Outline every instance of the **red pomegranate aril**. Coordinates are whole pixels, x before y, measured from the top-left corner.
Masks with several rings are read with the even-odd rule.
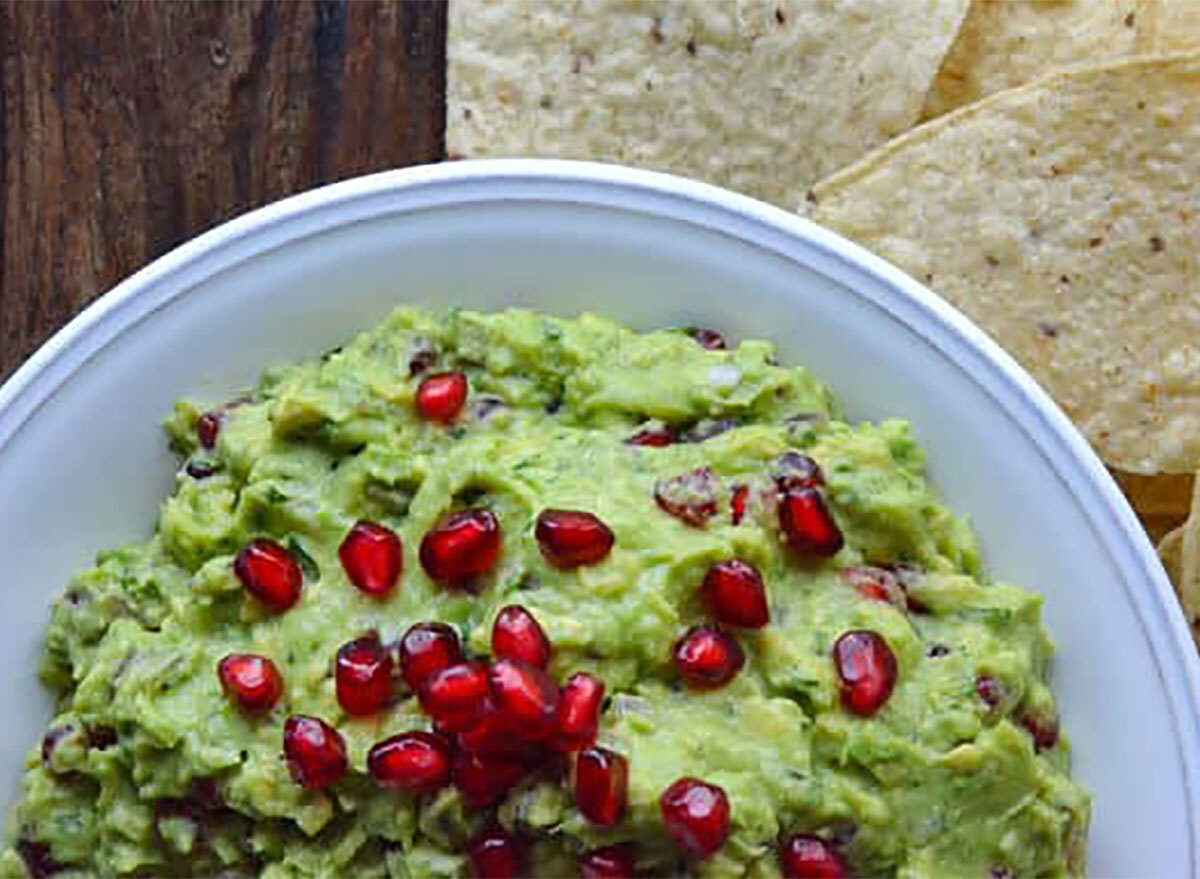
[[[845,568],[840,573],[842,581],[866,598],[891,604],[903,610],[907,608],[907,601],[905,593],[898,579],[892,572],[880,567],[862,565]]]
[[[731,497],[731,521],[734,526],[739,525],[745,516],[747,502],[749,495],[749,487],[745,485],[738,485],[734,487]]]
[[[524,846],[521,842],[498,825],[491,824],[468,842],[467,847],[469,874],[473,879],[518,879],[526,875]]]
[[[704,348],[708,350],[727,350],[727,344],[722,334],[717,331],[705,328],[694,327],[687,330],[688,335]]]
[[[490,511],[483,509],[471,509],[448,516],[424,536],[419,553],[422,566],[431,579],[450,584],[456,584],[488,573],[495,565],[501,549],[501,533],[498,521]]]
[[[493,658],[518,660],[539,668],[545,668],[549,662],[552,650],[550,642],[541,626],[528,610],[519,605],[509,605],[501,610],[494,621],[491,638]]]
[[[514,786],[518,784],[531,770],[526,761],[508,756],[477,754],[459,750],[453,754],[451,773],[453,784],[468,805],[475,808],[487,808],[500,802]]]
[[[668,427],[644,427],[627,440],[628,444],[644,447],[664,447],[669,446],[675,441],[674,432]]]
[[[843,535],[831,514],[820,491],[812,488],[803,488],[784,492],[780,497],[778,511],[779,523],[786,542],[795,551],[806,556],[829,557],[837,554],[844,545]]]
[[[440,736],[420,731],[414,731],[393,736],[378,743],[370,749],[367,759],[368,773],[379,786],[417,793],[429,793],[445,786],[450,780],[451,760],[449,743]]]
[[[402,547],[398,537],[392,530],[373,522],[363,520],[355,524],[339,548],[339,557],[348,578],[362,592],[377,597],[385,595],[396,586],[402,573],[403,561]]]
[[[303,583],[303,574],[297,562],[286,548],[272,540],[258,538],[242,549],[235,558],[234,567],[235,574],[246,590],[270,611],[278,613],[288,610],[299,599]]]
[[[454,421],[462,409],[468,394],[468,381],[466,375],[460,371],[434,373],[423,379],[418,387],[415,398],[416,409],[421,418],[443,424],[448,424]]]
[[[523,739],[513,724],[496,709],[489,699],[479,720],[470,728],[459,733],[456,738],[459,747],[470,753],[494,757],[507,757],[519,760],[532,759],[537,745]]]
[[[975,689],[978,695],[989,708],[996,708],[1003,702],[1006,696],[1006,689],[996,678],[986,675],[977,677]]]
[[[435,364],[438,356],[435,350],[427,348],[418,348],[410,357],[409,363],[410,377],[414,377],[425,372]]]
[[[775,473],[775,483],[780,492],[785,492],[808,488],[816,488],[825,484],[822,470],[816,461],[810,457],[794,451],[790,451],[783,454],[778,460]]]
[[[579,752],[576,763],[574,791],[576,803],[580,811],[590,822],[602,826],[612,826],[618,823],[624,814],[627,800],[628,766],[626,758],[607,749],[593,746]]]
[[[674,782],[660,797],[660,809],[666,830],[673,840],[689,855],[703,859],[720,849],[729,837],[730,807],[726,793],[719,787],[694,778],[685,777]]]
[[[216,466],[208,462],[200,461],[191,461],[186,466],[185,471],[190,478],[197,480],[203,480],[211,477],[216,474],[217,470]]]
[[[765,588],[761,575],[755,566],[738,558],[713,564],[706,574],[701,587],[703,599],[711,614],[718,621],[727,625],[748,628],[761,628],[769,622],[770,617]]]
[[[628,845],[613,845],[587,851],[580,856],[579,867],[582,879],[633,879],[635,871],[635,861]]]
[[[590,674],[580,672],[572,676],[563,687],[560,693],[557,715],[557,746],[564,751],[576,750],[594,743],[598,731],[601,709],[605,693],[605,684]]]
[[[655,486],[655,500],[659,507],[665,512],[696,528],[703,528],[709,519],[718,513],[718,499],[721,488],[719,479],[707,467],[698,469],[666,480],[659,480]]]
[[[318,718],[297,715],[288,718],[284,727],[284,752],[291,777],[305,789],[320,789],[330,786],[342,778],[348,767],[345,743],[339,732]]]
[[[211,411],[201,415],[196,422],[196,434],[201,447],[206,450],[212,450],[216,445],[220,430],[223,415],[216,411]]]
[[[488,671],[483,665],[473,662],[462,662],[434,673],[423,682],[418,691],[419,702],[424,711],[433,717],[443,732],[462,732],[471,728],[482,718],[486,706],[488,694]]]
[[[402,676],[411,689],[417,691],[424,682],[430,676],[462,661],[463,657],[458,635],[450,626],[437,622],[424,622],[412,625],[400,639],[398,652]]]
[[[817,836],[798,834],[787,839],[783,844],[780,851],[780,858],[783,875],[788,879],[845,879],[849,874],[845,863],[841,856],[829,843]]]
[[[535,528],[535,536],[545,559],[557,568],[566,569],[599,563],[607,557],[614,543],[614,535],[607,525],[592,513],[583,511],[548,509],[539,514]]]
[[[673,663],[678,673],[689,686],[701,689],[711,689],[723,686],[735,677],[744,665],[744,653],[737,640],[714,625],[699,625],[691,628],[676,642],[673,651]]]
[[[556,721],[559,697],[558,686],[545,672],[534,666],[518,661],[502,659],[492,664],[487,673],[488,690],[492,703],[505,722],[511,724],[521,737],[533,740],[541,739],[553,730]]]
[[[335,662],[335,685],[337,698],[340,705],[348,714],[360,716],[373,714],[381,710],[392,700],[392,659],[390,653],[385,649],[376,633],[371,634],[344,644],[338,651]]]
[[[223,689],[242,711],[251,714],[259,714],[268,711],[278,702],[283,692],[283,679],[277,667],[269,658],[251,654],[230,654],[218,662],[218,676]]]
[[[882,636],[870,630],[852,630],[839,637],[832,650],[835,667],[840,682],[841,698],[844,708],[859,716],[871,716],[888,701],[897,678],[897,662],[891,649]]]
[[[1039,752],[1053,748],[1057,743],[1059,736],[1059,724],[1057,718],[1053,717],[1046,718],[1029,715],[1022,720],[1022,724],[1033,738],[1035,750]]]

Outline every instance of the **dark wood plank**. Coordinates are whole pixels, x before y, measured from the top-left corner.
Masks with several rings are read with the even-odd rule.
[[[444,154],[445,7],[442,2],[356,2],[246,0],[242,2],[134,2],[118,0],[40,3],[5,0],[0,5],[0,309],[0,379],[10,373],[45,338],[113,284],[188,237],[248,209],[319,184],[377,170],[437,160]]]

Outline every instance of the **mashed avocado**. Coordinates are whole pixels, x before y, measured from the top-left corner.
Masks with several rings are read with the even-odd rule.
[[[184,463],[150,543],[102,553],[53,607],[42,672],[58,703],[45,740],[31,751],[0,874],[460,877],[468,870],[464,845],[489,820],[524,840],[530,875],[575,876],[581,851],[626,841],[644,875],[779,876],[781,840],[799,832],[824,839],[854,875],[987,877],[1082,875],[1089,799],[1068,775],[1068,750],[1045,679],[1052,648],[1039,623],[1039,597],[985,577],[970,528],[940,503],[923,478],[924,459],[903,421],[851,425],[842,420],[829,391],[803,368],[778,366],[771,344],[747,340],[732,350],[711,350],[683,330],[638,334],[590,314],[570,321],[526,312],[433,314],[402,308],[374,330],[315,362],[269,370],[255,391],[210,413],[188,402],[178,405],[167,430]],[[380,788],[367,773],[366,752],[397,732],[432,729],[430,720],[397,674],[393,704],[370,717],[348,717],[334,693],[333,660],[341,646],[372,631],[391,645],[414,623],[437,620],[455,627],[468,654],[487,661],[494,616],[511,603],[525,607],[554,644],[549,672],[557,682],[585,670],[607,685],[598,742],[628,760],[628,811],[615,827],[599,828],[581,816],[559,763],[528,773],[493,810],[469,807],[453,784],[420,796]],[[745,653],[744,667],[724,686],[702,690],[682,684],[671,650],[681,633],[709,617],[697,591],[710,565],[733,557],[754,564],[766,585],[771,621],[760,629],[728,629]],[[466,589],[432,581],[417,558],[422,539],[452,511],[488,509],[503,529],[499,561]],[[781,541],[777,476],[789,452],[815,460],[823,473],[822,497],[845,542],[835,556],[806,556]],[[685,776],[721,787],[730,802],[729,838],[710,858],[689,860],[666,832],[659,797]],[[895,683],[885,703],[867,717],[848,710],[831,650],[850,629],[877,633],[895,655]],[[326,789],[306,789],[295,781],[281,750],[284,721],[295,714],[321,718],[343,736],[350,770]],[[588,510],[610,528],[616,543],[603,561],[570,569],[549,564],[534,535],[534,520],[545,509]],[[394,530],[404,549],[400,583],[383,597],[367,595],[349,581],[338,547],[360,519]],[[233,570],[235,555],[259,537],[286,547],[304,575],[299,601],[278,613],[249,596]],[[284,678],[283,696],[265,715],[244,712],[222,691],[216,664],[229,653],[268,656]],[[455,369],[469,379],[467,403],[449,425],[417,417],[413,396],[424,375]],[[679,476],[705,470],[702,527],[670,513],[655,494]],[[657,435],[665,445],[631,443],[636,435]]]

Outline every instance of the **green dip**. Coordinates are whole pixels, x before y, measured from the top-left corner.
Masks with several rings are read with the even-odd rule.
[[[181,402],[167,425],[173,448],[186,460],[150,543],[103,552],[54,605],[41,674],[58,699],[47,742],[32,749],[0,869],[4,877],[61,870],[92,875],[461,876],[464,843],[493,812],[466,807],[453,785],[423,797],[378,788],[364,770],[373,743],[431,723],[401,683],[394,706],[372,717],[348,718],[335,697],[331,665],[339,646],[373,629],[389,644],[419,620],[450,623],[472,655],[487,660],[492,622],[500,607],[517,602],[537,617],[555,647],[549,672],[559,682],[582,669],[608,686],[599,741],[629,760],[628,813],[615,828],[597,829],[581,816],[562,777],[534,772],[494,810],[501,824],[528,839],[531,874],[573,877],[582,850],[630,839],[645,875],[778,876],[780,838],[809,832],[832,842],[856,876],[1081,876],[1090,798],[1068,775],[1069,754],[1045,678],[1052,648],[1040,624],[1038,596],[986,578],[970,526],[941,504],[923,477],[924,458],[903,421],[852,425],[843,421],[829,391],[803,368],[776,365],[773,345],[747,340],[732,350],[707,350],[683,330],[639,334],[590,314],[569,320],[515,310],[493,315],[400,309],[373,331],[315,362],[269,370],[254,393],[224,408],[217,443],[207,451],[196,440],[201,407]],[[731,630],[746,652],[745,668],[724,687],[703,691],[683,686],[671,662],[672,645],[685,629],[707,618],[696,592],[710,564],[733,557],[754,563],[765,579],[772,619],[760,630]],[[448,512],[470,506],[492,510],[504,530],[500,561],[469,593],[432,582],[416,558],[421,539]],[[773,504],[775,467],[788,450],[815,458],[825,475],[824,497],[846,541],[833,558],[803,558],[783,545]],[[704,861],[685,860],[665,832],[658,798],[673,781],[689,775],[725,789],[732,812],[729,841]],[[872,717],[843,708],[831,645],[852,628],[876,631],[894,651],[899,674],[891,697]],[[281,747],[284,720],[293,713],[323,718],[344,736],[351,769],[326,790],[303,790],[290,776]],[[532,533],[536,516],[547,507],[589,511],[611,527],[616,545],[603,562],[565,571],[547,564]],[[289,547],[305,572],[302,596],[292,609],[274,615],[246,594],[231,565],[240,548],[263,536]],[[400,585],[380,600],[355,589],[339,562],[338,545],[360,518],[393,528],[404,547]],[[223,693],[215,667],[230,652],[270,656],[286,681],[283,699],[265,716],[247,716]],[[410,362],[466,372],[471,390],[462,414],[449,427],[416,417]],[[656,482],[707,466],[722,485],[719,512],[703,527],[692,527],[655,504]],[[908,610],[857,592],[845,568],[888,566],[907,590]],[[663,448],[629,444],[631,435],[664,422],[679,440]],[[728,491],[748,485],[745,518],[733,525]],[[1038,749],[1028,727],[1051,732]]]

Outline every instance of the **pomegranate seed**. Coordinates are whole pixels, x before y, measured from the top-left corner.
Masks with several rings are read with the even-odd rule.
[[[422,566],[431,579],[452,584],[485,574],[493,568],[499,556],[501,545],[501,533],[498,521],[490,511],[482,509],[473,509],[449,515],[424,536],[419,553]]]
[[[845,879],[849,874],[843,859],[831,845],[821,838],[812,835],[796,834],[785,841],[780,852],[780,859],[783,873],[786,879]]]
[[[1000,682],[993,677],[984,675],[977,678],[976,683],[976,691],[979,696],[989,708],[996,708],[1005,700],[1006,690]]]
[[[246,713],[255,714],[267,712],[277,703],[283,692],[283,679],[278,669],[269,658],[250,654],[232,654],[222,658],[218,664],[218,676],[225,693]]]
[[[920,600],[911,597],[910,590],[914,587],[920,587],[924,579],[924,570],[914,565],[906,563],[901,563],[893,566],[891,570],[897,581],[904,596],[906,609],[914,613],[927,613],[928,609]]]
[[[14,844],[14,848],[20,857],[32,879],[44,879],[58,873],[64,869],[63,865],[54,860],[50,846],[45,842],[20,839]]]
[[[425,348],[420,348],[412,354],[409,361],[410,377],[414,377],[426,371],[436,363],[437,359],[437,352],[431,349]]]
[[[634,860],[628,846],[624,845],[614,845],[587,851],[580,857],[579,866],[582,879],[633,879],[635,868]]]
[[[504,716],[495,707],[489,698],[480,720],[469,729],[458,734],[457,739],[458,744],[463,750],[476,754],[494,757],[506,757],[519,760],[533,759],[537,745],[523,739],[518,729]]]
[[[76,730],[73,724],[69,723],[60,727],[51,727],[43,737],[41,749],[42,761],[46,768],[51,769],[53,755],[61,740],[73,734]]]
[[[860,716],[871,716],[888,701],[897,677],[897,665],[895,657],[887,642],[876,632],[865,630],[852,630],[839,637],[833,648],[834,663],[840,682],[842,704],[846,709]]]
[[[391,737],[374,745],[368,753],[367,762],[368,773],[379,786],[420,793],[429,793],[446,785],[450,779],[450,746],[442,737],[425,732],[414,731]]]
[[[345,644],[338,650],[335,662],[335,682],[337,699],[343,710],[350,715],[368,715],[378,712],[390,702],[392,694],[392,659],[390,654],[382,645],[377,633],[373,633]]]
[[[234,563],[235,574],[246,590],[269,610],[277,613],[285,611],[294,605],[300,596],[303,580],[303,576],[299,565],[288,550],[276,542],[268,539],[257,539],[242,549],[237,556]]]
[[[1030,715],[1022,719],[1022,724],[1034,739],[1035,750],[1039,752],[1053,748],[1057,743],[1059,736],[1059,723],[1056,717],[1042,718]]]
[[[345,744],[341,735],[333,728],[318,718],[297,715],[287,718],[284,729],[284,752],[291,777],[305,789],[320,789],[332,785],[341,779],[348,767]]]
[[[439,622],[422,622],[414,625],[407,630],[399,642],[399,659],[403,677],[412,690],[417,691],[425,680],[434,674],[462,661],[463,657],[458,636],[450,626]]]
[[[424,419],[444,424],[453,422],[462,409],[468,395],[468,381],[466,375],[459,371],[432,374],[422,380],[416,393],[415,401],[417,413]]]
[[[539,514],[535,528],[535,536],[545,559],[557,568],[566,569],[595,564],[607,557],[614,543],[613,533],[599,518],[589,512],[549,509]]]
[[[605,684],[590,674],[581,672],[572,676],[563,687],[560,695],[557,716],[557,746],[563,750],[576,750],[594,743],[598,731],[600,714],[605,691]]]
[[[602,826],[612,826],[618,823],[625,812],[627,797],[628,763],[623,756],[601,747],[589,747],[579,753],[576,764],[574,792],[577,805],[581,813],[592,823]]]
[[[864,565],[845,568],[840,573],[842,581],[867,598],[891,604],[903,610],[907,608],[907,601],[905,593],[898,579],[892,572],[880,567]]]
[[[201,447],[206,450],[212,450],[215,446],[218,438],[222,420],[221,412],[211,411],[200,416],[196,423],[196,434]]]
[[[836,555],[844,544],[843,536],[827,507],[820,491],[812,488],[785,491],[781,496],[778,511],[779,523],[786,541],[791,548],[802,555],[825,557]]]
[[[718,478],[707,468],[700,469],[666,480],[660,480],[655,486],[655,500],[662,510],[693,527],[703,528],[709,519],[718,512],[717,500],[721,487]]]
[[[703,598],[713,617],[723,624],[748,628],[761,628],[769,622],[769,612],[764,584],[757,568],[751,564],[738,559],[714,563],[708,570],[701,587]]]
[[[537,739],[552,731],[556,721],[559,696],[557,685],[543,670],[519,661],[501,659],[488,668],[487,679],[491,699],[501,717],[527,739]]]
[[[470,876],[474,879],[518,879],[526,874],[525,866],[524,847],[520,841],[497,825],[491,824],[469,841],[467,849]]]
[[[722,847],[729,835],[730,807],[726,794],[720,787],[692,778],[685,777],[673,782],[661,796],[660,807],[665,827],[672,839],[690,855],[705,859]]]
[[[418,691],[419,702],[424,711],[433,717],[441,729],[447,732],[462,732],[471,728],[483,717],[488,693],[488,671],[483,665],[473,662],[462,662],[433,673],[421,685]]]
[[[492,631],[491,642],[493,658],[518,660],[539,668],[546,668],[551,656],[551,645],[541,626],[528,610],[519,605],[508,605],[497,614]]]
[[[217,468],[213,465],[207,462],[200,462],[194,461],[187,464],[185,470],[188,476],[198,481],[212,477],[217,472]]]
[[[673,431],[667,427],[646,427],[641,429],[627,440],[628,444],[644,447],[665,447],[671,445],[675,439]]]
[[[824,485],[824,478],[820,467],[815,460],[810,457],[794,451],[789,451],[780,457],[777,463],[775,474],[776,485],[780,492],[785,492],[808,488],[816,488]]]
[[[339,558],[350,581],[360,590],[368,595],[379,596],[385,595],[395,587],[401,575],[403,562],[402,547],[399,539],[393,531],[381,525],[367,521],[359,521],[351,530],[339,548]]]
[[[734,487],[731,498],[731,521],[734,526],[739,525],[744,518],[749,494],[749,487],[745,485],[738,485]]]
[[[87,744],[89,748],[103,751],[117,744],[118,740],[118,736],[116,730],[111,727],[101,725],[97,726],[88,727],[86,733]]]
[[[724,350],[728,347],[726,341],[720,333],[714,330],[703,328],[694,327],[687,330],[688,335],[704,348],[708,350]]]
[[[475,808],[487,808],[500,802],[514,786],[528,774],[529,768],[525,761],[506,756],[474,754],[464,751],[456,751],[452,758],[451,772],[453,783],[467,804]]]
[[[741,669],[744,663],[744,654],[738,642],[724,631],[712,625],[699,625],[691,628],[676,642],[673,652],[673,661],[678,674],[692,687],[703,689],[718,688],[729,682]]]

